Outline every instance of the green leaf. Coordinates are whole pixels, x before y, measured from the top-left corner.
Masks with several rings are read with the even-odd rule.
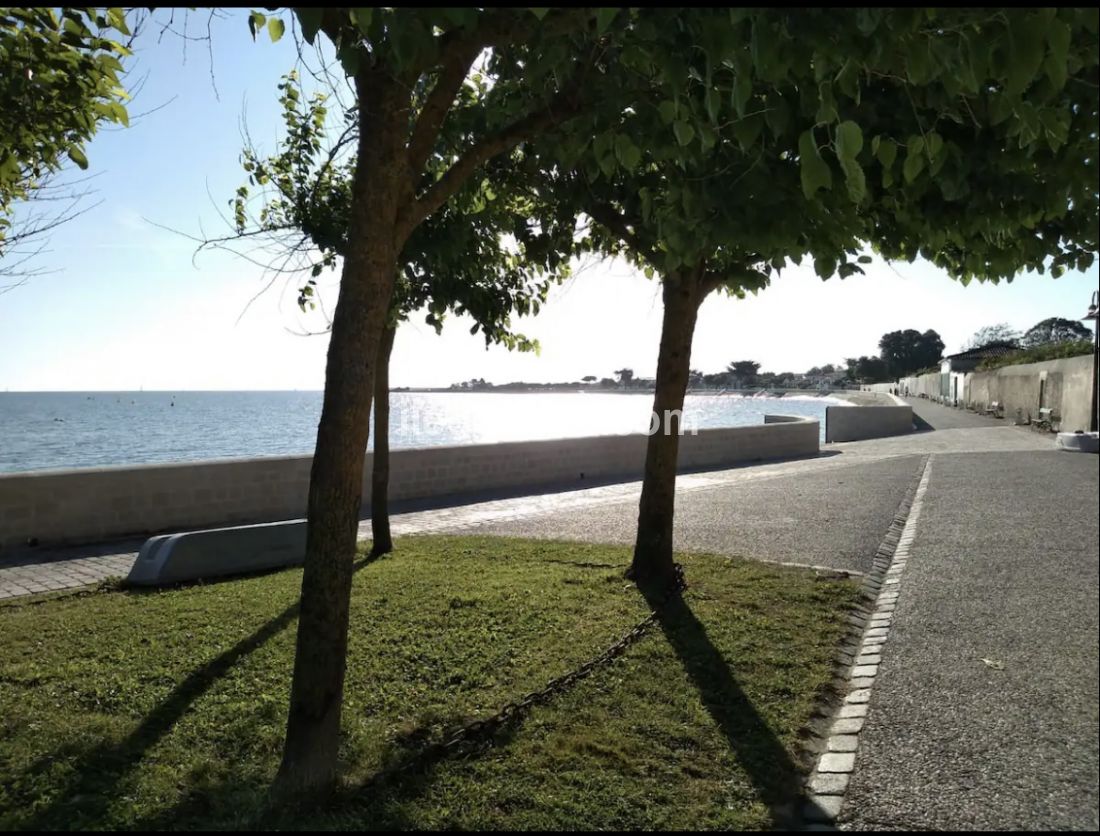
[[[121,8],[111,8],[107,10],[107,20],[110,25],[124,35],[131,36],[131,32],[128,27],[125,18],[125,11]]]
[[[537,8],[533,8],[529,7],[529,11],[537,17],[537,19],[542,20],[546,16],[550,9],[546,7]]]
[[[604,34],[612,22],[619,13],[620,9],[615,7],[601,7],[596,9],[596,21],[597,35]]]
[[[744,116],[748,102],[751,98],[753,92],[751,78],[746,74],[743,73],[738,75],[733,85],[732,102],[735,110],[739,116]]]
[[[827,256],[816,257],[814,263],[815,272],[821,279],[829,279],[836,271],[836,260]]]
[[[853,161],[863,148],[863,138],[862,131],[858,124],[851,120],[847,120],[838,125],[836,133],[836,148],[838,156],[843,160]]]
[[[920,137],[916,137],[910,140],[907,149],[907,155],[903,167],[903,175],[906,182],[911,183],[917,178],[925,166],[926,158],[924,152],[924,142]]]
[[[276,18],[268,19],[267,26],[268,32],[272,42],[274,43],[279,41],[285,32],[285,25],[281,19]]]
[[[360,33],[365,37],[369,36],[369,28],[373,18],[373,9],[370,7],[356,7],[351,10],[352,19]]]
[[[835,99],[833,94],[831,81],[824,81],[819,86],[819,107],[814,120],[818,123],[830,123],[836,121],[838,116]]]
[[[943,138],[937,132],[933,131],[927,134],[925,138],[925,146],[930,160],[937,159],[943,147]]]
[[[1044,61],[1043,67],[1055,90],[1060,92],[1066,83],[1067,75],[1067,62],[1071,38],[1071,30],[1069,25],[1060,20],[1056,19],[1049,24],[1047,36],[1049,51]]]
[[[767,109],[765,115],[766,122],[775,137],[779,137],[784,134],[790,123],[791,113],[790,108],[783,96],[775,95],[769,95],[767,103]]]
[[[251,12],[248,18],[248,24],[250,32],[255,41],[258,30],[264,26],[266,22],[266,17],[262,13],[256,12]]]
[[[889,170],[896,159],[898,147],[894,141],[888,138],[883,138],[880,143],[878,148],[875,153],[880,162],[885,169]]]
[[[680,146],[686,146],[691,142],[695,135],[695,130],[691,124],[682,120],[677,120],[674,124],[673,128],[678,142]]]
[[[765,119],[759,114],[752,114],[736,121],[732,126],[732,133],[744,151],[753,146],[763,130]]]
[[[1038,16],[1032,15],[1025,17],[1017,15],[1012,20],[1010,31],[1009,65],[1005,88],[1007,93],[1014,96],[1023,93],[1036,77],[1042,64],[1044,56],[1044,28],[1040,24]]]
[[[719,107],[719,94],[717,88],[711,87],[707,89],[704,98],[704,104],[709,118],[712,123],[717,122]]]
[[[865,175],[859,163],[853,158],[840,157],[840,165],[845,174],[848,194],[853,203],[861,203],[866,196],[866,184]]]
[[[676,117],[678,109],[677,104],[671,100],[663,100],[658,107],[658,111],[661,119],[665,124],[671,124]]]
[[[87,169],[89,164],[85,155],[80,148],[73,146],[68,149],[68,156],[77,166],[83,170]]]
[[[636,169],[640,163],[642,156],[641,152],[628,135],[624,134],[618,134],[615,139],[615,155],[619,162],[626,171],[632,171]]]
[[[323,12],[321,8],[317,7],[299,7],[294,10],[301,24],[303,37],[311,46],[314,42],[317,34],[320,29],[323,18]]]
[[[835,82],[837,86],[848,98],[858,102],[860,94],[859,81],[859,66],[854,57],[850,57],[835,78]]]
[[[818,189],[832,189],[832,173],[830,168],[820,156],[811,130],[807,130],[800,137],[799,143],[800,173],[803,191],[807,199],[812,199]]]

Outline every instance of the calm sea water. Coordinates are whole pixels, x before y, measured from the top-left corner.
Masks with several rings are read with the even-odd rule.
[[[242,457],[307,454],[313,451],[322,398],[321,392],[186,392],[0,393],[0,472]],[[391,400],[391,448],[572,437],[647,431],[651,417],[652,395],[599,393],[393,393]],[[688,395],[683,425],[700,429],[761,424],[765,412],[819,417],[824,429],[824,407],[839,401],[812,397],[748,398],[732,395]]]

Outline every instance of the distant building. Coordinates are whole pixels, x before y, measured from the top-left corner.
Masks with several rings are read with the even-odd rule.
[[[963,375],[975,370],[980,363],[986,360],[1007,355],[1020,351],[1015,343],[1007,341],[998,341],[987,345],[943,357],[941,361],[940,400],[955,406],[959,405],[960,389],[963,384]]]
[[[985,360],[1010,354],[1020,351],[1015,343],[1004,341],[999,341],[980,347],[943,357],[941,361],[941,373],[974,371],[978,364]]]

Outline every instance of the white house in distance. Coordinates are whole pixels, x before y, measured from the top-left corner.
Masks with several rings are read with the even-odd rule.
[[[985,360],[1013,353],[1019,350],[1015,344],[1006,341],[991,343],[987,345],[943,357],[941,361],[940,401],[958,407],[960,398],[963,394],[964,375],[975,370],[980,363]]]

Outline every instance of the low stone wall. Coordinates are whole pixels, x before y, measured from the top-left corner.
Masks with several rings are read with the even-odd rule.
[[[826,443],[852,441],[900,435],[913,432],[913,419],[912,408],[896,397],[882,393],[894,403],[889,405],[831,406],[826,408],[826,422],[825,439]]]
[[[1060,430],[1069,432],[1089,430],[1092,404],[1092,390],[1093,358],[1092,354],[1022,365],[1008,366],[986,372],[977,371],[967,375],[963,388],[962,404],[979,410],[994,402],[1001,403],[1006,419],[1037,420],[1040,408],[1051,408],[1060,418]]]
[[[298,456],[0,474],[0,549],[16,548],[33,539],[42,544],[99,540],[128,535],[145,535],[166,531],[304,518],[312,457]],[[647,436],[639,434],[536,441],[392,450],[390,492],[391,500],[432,498],[485,490],[532,491],[552,486],[584,487],[595,480],[639,478],[643,469]],[[682,469],[714,468],[757,460],[816,455],[819,451],[819,421],[801,418],[768,415],[765,425],[704,430],[681,437],[679,463]],[[363,489],[364,504],[369,503],[371,455],[367,453]]]

